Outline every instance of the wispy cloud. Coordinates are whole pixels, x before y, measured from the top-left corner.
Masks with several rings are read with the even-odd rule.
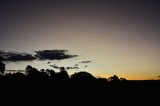
[[[65,67],[63,68],[67,70],[72,69],[79,69],[79,67],[78,66],[75,66],[71,67]],[[55,64],[51,65],[48,66],[55,68],[56,69],[61,69],[63,67],[60,67]]]
[[[78,63],[91,63],[93,61],[90,60],[88,61],[82,61]]]
[[[66,67],[67,71],[69,69],[79,69],[79,67],[74,67],[76,66],[72,67]]]
[[[60,69],[60,67],[54,64],[52,65],[48,65],[51,67],[55,68],[56,69]]]

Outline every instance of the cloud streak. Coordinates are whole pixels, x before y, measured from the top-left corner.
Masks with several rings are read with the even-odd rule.
[[[55,68],[56,69],[60,69],[60,67],[54,64],[52,65],[48,65],[51,67]]]
[[[39,51],[35,51],[36,54],[35,55],[26,53],[21,53],[12,51],[10,52],[0,51],[0,60],[3,61],[9,61],[13,62],[20,61],[25,61],[40,60],[60,60],[73,58],[79,56],[77,55],[73,55],[68,53],[67,54],[68,50],[43,50]]]
[[[74,69],[79,69],[79,67],[78,66],[75,66],[71,67],[65,67],[63,68],[67,70]],[[51,65],[48,66],[55,68],[56,69],[61,69],[63,67],[60,67],[55,64]]]
[[[91,63],[93,61],[90,60],[88,61],[82,61],[78,63]]]

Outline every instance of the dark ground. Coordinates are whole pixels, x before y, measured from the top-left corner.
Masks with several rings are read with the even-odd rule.
[[[41,72],[34,68],[31,67],[26,70],[26,74],[19,73],[2,75],[0,77],[0,104],[4,104],[2,106],[8,105],[12,106],[13,105],[19,105],[23,106],[38,105],[48,106],[71,105],[77,106],[78,105],[82,106],[85,105],[99,105],[97,106],[106,105],[104,106],[111,105],[149,105],[153,106],[158,104],[160,100],[159,98],[160,94],[160,80],[137,80],[133,81],[124,79],[120,79],[116,76],[111,77],[107,79],[103,78],[96,78],[89,73],[85,72],[79,72],[69,76],[67,72],[63,71],[56,73],[52,70],[42,70],[45,72]]]

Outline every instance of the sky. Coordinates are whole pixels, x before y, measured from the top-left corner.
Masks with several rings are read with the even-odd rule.
[[[0,0],[0,51],[32,52],[40,50],[53,50],[57,49],[62,50],[68,50],[72,54],[78,56],[74,58],[61,60],[52,60],[51,63],[60,66],[74,66],[76,63],[81,65],[79,70],[89,72],[96,76],[104,77],[108,77],[115,74],[128,79],[152,79],[160,75],[160,20],[160,0]],[[35,60],[37,61],[6,62],[6,69],[10,70],[13,69],[25,69],[26,65],[30,64],[39,69],[42,68],[52,68],[46,63],[51,61],[50,60],[44,61]],[[81,63],[81,61],[92,61],[87,63]],[[77,70],[71,70],[74,72]]]

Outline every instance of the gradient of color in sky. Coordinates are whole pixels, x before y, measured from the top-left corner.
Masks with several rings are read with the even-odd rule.
[[[0,0],[0,14],[1,12],[0,21],[0,50],[7,50],[27,52],[33,50],[60,49],[68,49],[71,53],[80,55],[80,57],[71,61],[67,60],[55,62],[55,64],[59,64],[63,65],[77,63],[75,62],[86,60],[93,60],[93,62],[89,64],[89,68],[83,69],[97,76],[106,77],[115,74],[124,77],[128,79],[150,79],[154,78],[160,74],[160,20],[160,4],[159,0],[52,0]],[[8,63],[6,69],[24,69],[28,62],[20,62],[16,63]],[[37,62],[35,66],[40,69],[43,63]]]

